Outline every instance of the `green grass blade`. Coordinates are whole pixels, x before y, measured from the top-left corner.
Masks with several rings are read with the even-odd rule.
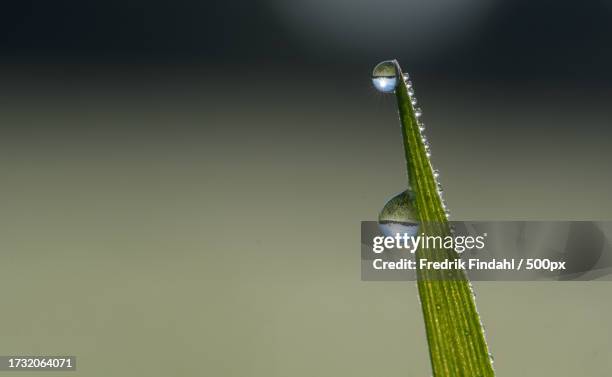
[[[417,284],[422,306],[434,377],[484,377],[495,376],[484,333],[470,284],[462,270],[443,272],[419,270]],[[398,82],[395,92],[398,104],[410,186],[414,193],[414,205],[421,224],[421,232],[427,235],[437,235],[446,236],[451,234],[445,208],[439,193],[437,180],[434,174],[426,149],[404,77],[399,64],[395,61]],[[418,249],[416,259],[440,260],[459,257],[453,249]]]

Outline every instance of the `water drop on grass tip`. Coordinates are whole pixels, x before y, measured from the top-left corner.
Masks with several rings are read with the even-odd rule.
[[[392,61],[384,61],[375,66],[372,73],[372,82],[375,88],[381,92],[386,93],[393,93],[397,85],[397,72],[395,63]]]

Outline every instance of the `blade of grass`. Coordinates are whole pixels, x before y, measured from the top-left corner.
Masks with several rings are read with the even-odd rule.
[[[471,285],[467,279],[463,270],[456,270],[446,273],[429,270],[418,270],[417,283],[425,324],[433,373],[435,377],[456,377],[460,376],[473,377],[487,377],[494,376],[492,364],[480,318],[477,311]],[[426,235],[443,236],[452,235],[447,218],[445,207],[438,191],[438,184],[431,165],[403,74],[397,61],[394,61],[398,82],[395,90],[399,111],[410,186],[415,194],[414,203],[421,226],[421,232]],[[453,249],[418,249],[417,259],[439,260],[459,258]]]

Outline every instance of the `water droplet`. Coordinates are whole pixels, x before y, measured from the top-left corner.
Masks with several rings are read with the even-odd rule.
[[[492,354],[490,353],[488,355],[490,360],[493,364],[494,361],[494,358]]]
[[[417,104],[417,100],[416,97],[411,97],[411,103],[413,106]]]
[[[441,305],[440,304],[436,304],[436,308],[437,310],[441,310]]]
[[[406,234],[411,237],[418,235],[419,227],[418,219],[416,215],[416,209],[413,204],[415,198],[413,191],[407,190],[397,195],[396,195],[389,200],[381,211],[378,220],[380,229],[384,235],[395,237],[396,234]]]
[[[433,172],[433,176],[436,178],[440,177],[438,176],[440,175],[438,170],[436,168]]]
[[[392,93],[395,89],[397,85],[397,72],[395,63],[392,61],[384,61],[375,66],[372,73],[372,82],[376,89],[384,93]]]
[[[422,110],[420,108],[416,107],[415,106],[414,111],[415,115],[417,118],[421,116],[422,114]]]
[[[426,151],[426,155],[427,157],[431,157],[431,152],[430,151]]]
[[[414,96],[415,93],[413,88],[411,87],[410,86],[407,90],[407,91],[410,96]]]
[[[403,76],[403,80],[406,81],[404,82],[409,81],[409,75],[408,73],[404,73]]]
[[[419,129],[422,133],[425,129],[425,125],[422,123],[420,123],[419,125]]]

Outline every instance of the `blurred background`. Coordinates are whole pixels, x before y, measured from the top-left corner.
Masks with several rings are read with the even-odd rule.
[[[370,83],[371,68],[381,60],[396,58],[412,77],[453,220],[610,220],[611,209],[610,130],[612,87],[612,0],[558,1],[265,0],[247,2],[103,0],[6,3],[0,13],[0,168],[2,179],[0,293],[3,300],[0,354],[67,354],[78,356],[78,376],[163,376],[167,375],[276,376],[350,375],[423,376],[431,375],[423,325],[414,282],[360,282],[360,220],[374,220],[388,197],[407,187],[394,97],[375,92]],[[609,282],[484,283],[473,284],[498,376],[606,376],[612,368],[611,303]]]

